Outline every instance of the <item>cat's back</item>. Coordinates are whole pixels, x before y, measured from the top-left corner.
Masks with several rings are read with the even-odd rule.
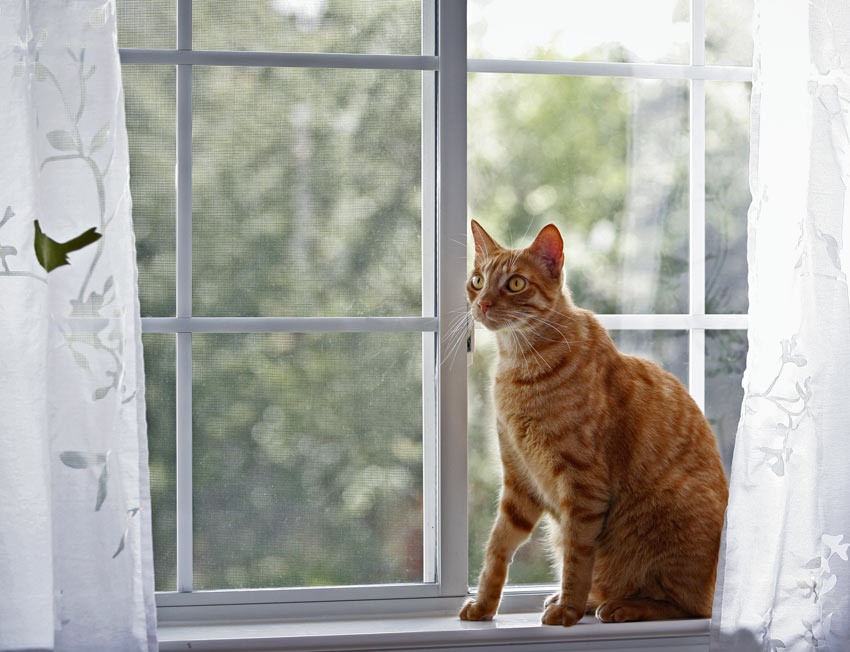
[[[656,492],[707,491],[717,498],[718,509],[723,510],[726,502],[726,480],[716,440],[707,419],[682,383],[674,376],[649,360],[620,353],[616,372],[608,380],[609,401],[613,415],[607,445],[616,477],[651,488]]]

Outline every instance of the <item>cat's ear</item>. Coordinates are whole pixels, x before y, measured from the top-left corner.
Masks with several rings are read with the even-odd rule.
[[[540,260],[546,267],[553,278],[557,278],[559,275],[564,263],[563,246],[563,241],[560,232],[554,224],[549,224],[542,229],[528,250],[534,256]]]
[[[501,248],[491,236],[473,219],[471,222],[471,229],[473,236],[475,247],[475,256],[476,262],[483,256],[487,255]]]

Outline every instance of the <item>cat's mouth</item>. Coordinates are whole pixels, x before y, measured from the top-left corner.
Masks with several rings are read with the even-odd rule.
[[[489,330],[495,331],[504,328],[512,326],[516,323],[513,318],[500,314],[491,309],[485,314],[480,308],[476,308],[474,313],[475,319],[483,325]]]

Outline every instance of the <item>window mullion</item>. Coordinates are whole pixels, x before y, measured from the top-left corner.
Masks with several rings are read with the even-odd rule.
[[[439,577],[441,594],[447,596],[461,596],[467,594],[468,558],[467,481],[467,377],[463,356],[453,362],[450,358],[451,344],[449,333],[452,316],[462,315],[467,306],[463,283],[457,282],[466,276],[466,147],[467,143],[466,108],[467,75],[466,42],[466,0],[438,0],[439,45],[438,80],[438,288],[439,350],[439,458],[440,482],[438,539],[439,543]]]
[[[423,524],[423,582],[437,581],[437,537],[439,481],[437,426],[436,332],[422,332],[422,426],[423,440],[422,444],[423,494],[422,506]],[[421,124],[421,195],[422,237],[421,251],[422,269],[422,317],[430,317],[436,315],[436,214],[436,187],[437,181],[436,144],[436,72],[424,70],[421,74],[422,83]],[[436,0],[421,0],[421,29],[422,55],[434,56],[436,41]]]
[[[176,394],[177,423],[176,428],[176,474],[177,586],[179,592],[191,592],[193,584],[192,455],[192,332],[177,333]],[[177,141],[176,146],[177,158],[176,181],[177,204],[176,269],[176,313],[178,318],[192,318],[192,65],[178,64],[177,69]],[[177,26],[178,50],[192,50],[192,0],[177,0]]]
[[[691,81],[690,104],[690,253],[689,258],[690,280],[690,314],[696,316],[705,315],[705,79],[695,78]],[[701,328],[692,328],[689,334],[689,391],[701,409],[705,410],[705,330]],[[705,0],[691,0],[692,42],[691,63],[693,67],[705,68]]]

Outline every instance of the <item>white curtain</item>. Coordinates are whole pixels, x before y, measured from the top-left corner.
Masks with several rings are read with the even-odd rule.
[[[724,543],[721,551],[712,630],[712,650],[806,650],[850,650],[850,314],[846,272],[849,264],[850,197],[850,4],[845,0],[756,0],[750,182],[753,200],[749,215],[749,349],[743,409],[736,441]]]
[[[114,0],[0,0],[0,650],[156,651],[143,372],[129,181],[128,151],[116,33]]]

